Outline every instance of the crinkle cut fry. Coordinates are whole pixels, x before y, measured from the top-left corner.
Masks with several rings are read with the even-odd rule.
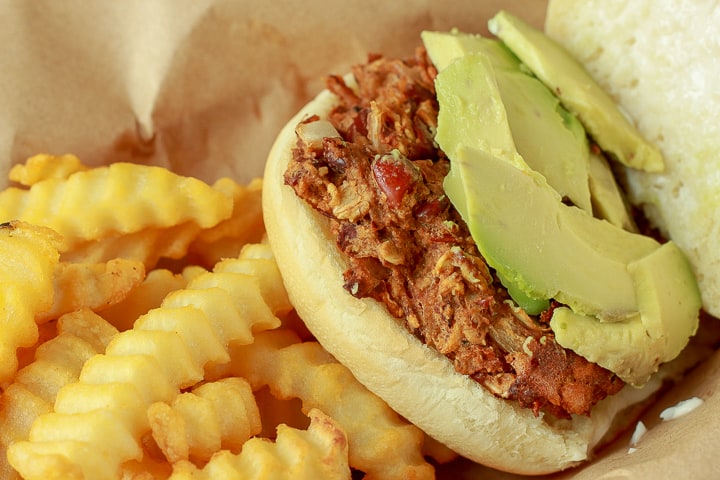
[[[211,228],[201,231],[189,246],[187,255],[200,265],[212,266],[223,258],[231,258],[237,256],[240,250],[245,245],[261,242],[265,232],[261,203],[262,185],[262,179],[256,178],[246,185],[241,185],[228,178],[222,178],[213,184],[214,188],[224,192],[233,198],[234,206],[232,216]]]
[[[198,235],[197,240],[203,244],[207,245],[228,237],[233,239],[244,238],[249,235],[253,236],[260,235],[257,241],[241,243],[239,245],[259,243],[264,232],[261,208],[262,179],[258,178],[253,179],[246,185],[240,184],[227,177],[223,177],[213,184],[213,188],[224,193],[234,201],[233,215],[214,226],[205,230]],[[249,225],[260,227],[256,230],[249,228]]]
[[[240,377],[228,377],[217,381],[204,383],[191,391],[180,394],[170,404],[163,402],[153,403],[148,410],[148,416],[152,430],[152,436],[160,450],[171,465],[185,459],[198,463],[206,463],[216,451],[223,449],[238,453],[246,441],[261,431],[260,413],[252,391],[248,382]]]
[[[92,356],[84,365],[78,381],[65,386],[58,393],[53,412],[40,416],[33,424],[27,441],[15,443],[8,448],[8,460],[27,480],[51,478],[59,472],[95,480],[114,479],[124,461],[139,460],[142,455],[141,436],[150,429],[146,413],[151,404],[158,401],[171,402],[181,391],[200,381],[205,363],[227,361],[230,344],[251,342],[256,332],[279,327],[280,321],[263,298],[259,280],[251,275],[224,271],[200,273],[191,280],[185,289],[171,293],[160,306],[139,318],[132,329],[118,334],[110,342],[104,354]],[[256,260],[242,256],[222,263],[251,262]],[[283,282],[276,282],[276,289],[284,292]],[[281,297],[281,293],[273,292],[273,298]]]
[[[78,171],[87,170],[89,167],[83,164],[77,156],[71,154],[59,155],[38,154],[29,158],[22,164],[17,164],[12,167],[8,174],[8,179],[13,182],[26,186],[30,186],[41,181],[51,178],[65,179],[72,174]]]
[[[258,279],[260,288],[266,301],[274,313],[281,318],[288,314],[293,308],[282,284],[282,278],[269,245],[265,243],[253,243],[244,245],[240,253],[240,257],[255,260],[251,262],[218,262],[214,269],[220,271],[248,274]]]
[[[58,320],[57,327],[58,334],[41,345],[37,348],[34,361],[18,371],[13,381],[4,392],[0,404],[0,478],[6,479],[17,478],[17,473],[7,462],[6,450],[8,445],[13,442],[27,439],[32,423],[35,418],[52,410],[58,390],[68,383],[77,380],[81,369],[85,361],[92,356],[103,351],[117,330],[92,311],[85,309],[64,315]]]
[[[0,383],[9,380],[18,368],[17,348],[32,346],[38,339],[39,334],[35,318],[38,314],[50,308],[53,301],[53,272],[59,261],[60,251],[63,247],[63,239],[54,230],[20,221],[14,221],[0,224],[0,332]]]
[[[169,293],[186,287],[188,280],[185,275],[173,273],[170,269],[152,269],[147,275],[141,284],[130,292],[122,301],[102,310],[98,314],[121,331],[132,328],[133,324],[136,319],[150,310],[159,307],[164,299]]]
[[[62,253],[61,260],[67,262],[89,262],[100,263],[116,258],[124,258],[143,262],[147,270],[154,268],[162,258],[179,259],[186,255],[190,244],[202,229],[195,221],[187,221],[179,224],[166,227],[149,226],[137,231],[128,233],[114,233],[104,237],[75,244],[71,250]]]
[[[335,420],[316,409],[311,409],[308,413],[311,420],[307,430],[299,430],[283,425],[278,426],[275,442],[259,437],[247,440],[240,454],[234,454],[227,450],[223,450],[214,455],[201,470],[189,461],[181,461],[174,465],[170,480],[213,480],[217,479],[272,480],[321,479],[335,480],[350,479],[351,473],[348,463],[348,448],[347,439],[342,429]]]
[[[36,321],[40,323],[59,318],[61,315],[82,309],[87,308],[97,312],[122,300],[136,287],[144,280],[146,271],[143,263],[125,258],[115,258],[106,262],[100,263],[72,263],[60,262],[56,267],[53,277],[54,291],[53,304],[51,308],[36,315]]]
[[[77,171],[64,178],[49,178],[39,181],[28,188],[9,187],[0,192],[0,221],[18,219],[52,228],[65,237],[69,250],[76,244],[118,233],[133,233],[148,227],[169,227],[193,220],[202,228],[212,227],[232,214],[232,198],[193,177],[184,177],[160,167],[119,162],[107,166]],[[119,198],[123,199],[122,208],[118,208],[117,202]]]
[[[357,381],[348,369],[338,362],[315,341],[299,342],[299,338],[294,338],[285,330],[275,330],[258,335],[252,344],[232,347],[230,353],[233,361],[217,371],[216,375],[236,375],[247,379],[255,391],[267,385],[275,396],[283,399],[301,398],[304,412],[317,408],[333,418],[348,435],[350,467],[366,472],[366,479],[433,479],[435,475],[434,469],[424,458],[422,453],[424,433],[398,416],[387,404]]]

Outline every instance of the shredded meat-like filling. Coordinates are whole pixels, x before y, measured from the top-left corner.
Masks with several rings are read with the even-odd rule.
[[[551,309],[533,318],[515,306],[479,253],[463,221],[444,195],[442,182],[450,167],[447,158],[434,142],[438,109],[434,87],[436,71],[421,48],[413,59],[392,60],[374,55],[366,64],[352,68],[358,88],[350,88],[341,77],[331,76],[327,86],[340,100],[328,118],[340,135],[309,141],[300,136],[284,180],[302,198],[329,219],[339,247],[347,256],[351,265],[344,274],[344,287],[355,297],[377,299],[414,335],[449,358],[457,371],[470,376],[497,396],[514,401],[538,414],[543,411],[564,419],[573,414],[589,415],[594,403],[620,390],[623,384],[613,373],[558,345],[548,325]],[[304,123],[320,121],[315,116]]]

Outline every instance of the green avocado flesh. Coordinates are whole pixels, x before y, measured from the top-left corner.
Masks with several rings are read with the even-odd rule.
[[[455,151],[451,172],[445,183],[446,193],[464,217],[480,251],[490,266],[497,270],[501,277],[519,288],[531,298],[554,298],[578,312],[611,320],[626,318],[638,311],[632,279],[627,269],[628,262],[652,252],[659,244],[650,238],[630,233],[588,215],[576,208],[563,204],[560,197],[537,172],[523,170],[483,149],[464,146]],[[439,126],[438,139],[442,138]]]
[[[653,239],[627,230],[633,227],[617,185],[604,183],[613,178],[606,164],[598,165],[588,150],[584,130],[573,131],[573,116],[557,114],[558,101],[547,88],[537,88],[534,78],[525,74],[502,44],[489,39],[479,40],[453,34],[422,36],[431,59],[437,62],[436,94],[440,105],[436,140],[452,163],[445,181],[446,194],[463,217],[483,257],[496,272],[514,300],[531,315],[546,309],[551,298],[565,305],[556,309],[552,321],[558,343],[612,370],[628,382],[640,385],[663,362],[675,357],[695,332],[700,305],[697,285],[683,253],[671,242],[662,245]],[[569,205],[565,201],[570,195],[561,184],[551,180],[550,170],[566,168],[567,163],[584,164],[581,182],[599,198],[608,219],[597,218],[597,198]],[[549,124],[542,127],[524,118],[535,114]],[[564,142],[563,146],[546,146],[546,142]]]
[[[589,157],[589,184],[591,195],[592,209],[595,216],[606,220],[618,227],[633,232],[637,232],[637,226],[629,211],[624,197],[615,180],[614,175],[608,162],[600,153],[591,153]]]
[[[591,212],[592,208],[588,178],[589,174],[589,148],[585,130],[578,120],[560,105],[558,98],[541,82],[527,71],[514,54],[499,41],[476,35],[465,34],[458,32],[433,32],[427,31],[422,33],[422,38],[431,59],[438,70],[442,70],[454,60],[467,54],[482,53],[489,59],[495,73],[495,79],[510,129],[510,137],[503,139],[509,151],[517,150],[529,166],[543,175],[555,190],[581,209]]]
[[[701,305],[700,295],[685,256],[674,243],[666,243],[648,256],[630,264],[628,268],[634,281],[640,313],[623,321],[608,323],[599,322],[596,318],[576,313],[565,307],[556,309],[550,323],[558,342],[588,359],[614,372],[626,382],[637,385],[645,383],[661,363],[671,360],[679,354],[698,327],[697,313]],[[670,267],[678,276],[671,278],[667,276],[667,271]],[[598,348],[598,339],[602,339],[602,348]],[[678,288],[678,283],[685,287]]]
[[[594,80],[582,66],[556,42],[542,32],[507,12],[501,11],[488,22],[488,29],[506,44],[505,45],[544,83],[556,94],[567,108],[576,114],[591,136],[596,140],[600,147],[626,166],[637,169],[656,172],[664,170],[664,161],[657,147],[645,141],[633,124],[624,116],[612,99]]]

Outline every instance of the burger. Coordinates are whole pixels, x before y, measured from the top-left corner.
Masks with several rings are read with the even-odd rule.
[[[268,237],[294,307],[316,339],[374,393],[432,437],[473,461],[501,470],[525,474],[543,474],[566,469],[585,460],[629,421],[678,368],[678,359],[699,326],[700,294],[688,260],[675,244],[648,227],[627,202],[613,172],[618,166],[643,171],[663,171],[664,161],[657,148],[648,143],[588,74],[549,37],[507,12],[500,12],[488,23],[494,38],[454,31],[422,33],[422,44],[411,58],[391,59],[376,54],[344,76],[329,75],[326,89],[304,107],[280,132],[268,157],[264,176],[263,209]]]

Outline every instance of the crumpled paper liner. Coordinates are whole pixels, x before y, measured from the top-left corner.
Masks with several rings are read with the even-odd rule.
[[[378,0],[339,2],[324,1],[162,0],[94,1],[10,0],[0,3],[0,156],[0,182],[4,187],[9,166],[37,153],[73,153],[92,166],[121,160],[166,166],[182,174],[191,174],[210,182],[224,175],[245,182],[261,175],[266,155],[280,127],[322,88],[325,74],[347,72],[351,65],[364,61],[369,52],[390,56],[409,56],[420,43],[419,34],[423,29],[445,30],[455,27],[465,31],[487,33],[486,20],[503,7],[541,28],[547,3],[543,1],[501,0],[440,2],[417,0],[401,2]],[[623,437],[587,466],[545,478],[567,479],[692,478],[719,478],[720,430],[720,357],[716,353],[645,416],[649,430],[632,455],[627,453],[629,436]],[[459,460],[439,468],[437,478],[476,479],[520,479]],[[700,396],[706,402],[692,414],[670,422],[657,422],[659,409],[691,396]]]
[[[527,11],[520,1],[450,2],[415,1],[399,3],[376,0],[345,2],[239,1],[225,0],[132,0],[121,2],[68,0],[63,2],[8,0],[0,5],[3,27],[0,34],[0,156],[14,164],[37,152],[73,152],[90,165],[125,160],[169,166],[181,174],[191,173],[208,181],[227,174],[242,181],[261,174],[263,162],[278,129],[308,100],[322,88],[325,74],[346,72],[352,64],[364,61],[369,52],[381,52],[387,55],[409,55],[418,44],[420,30],[458,28],[484,32],[487,15],[503,6]],[[544,14],[544,2],[538,2],[530,19],[538,23]],[[0,178],[4,178],[9,164],[3,164]]]

